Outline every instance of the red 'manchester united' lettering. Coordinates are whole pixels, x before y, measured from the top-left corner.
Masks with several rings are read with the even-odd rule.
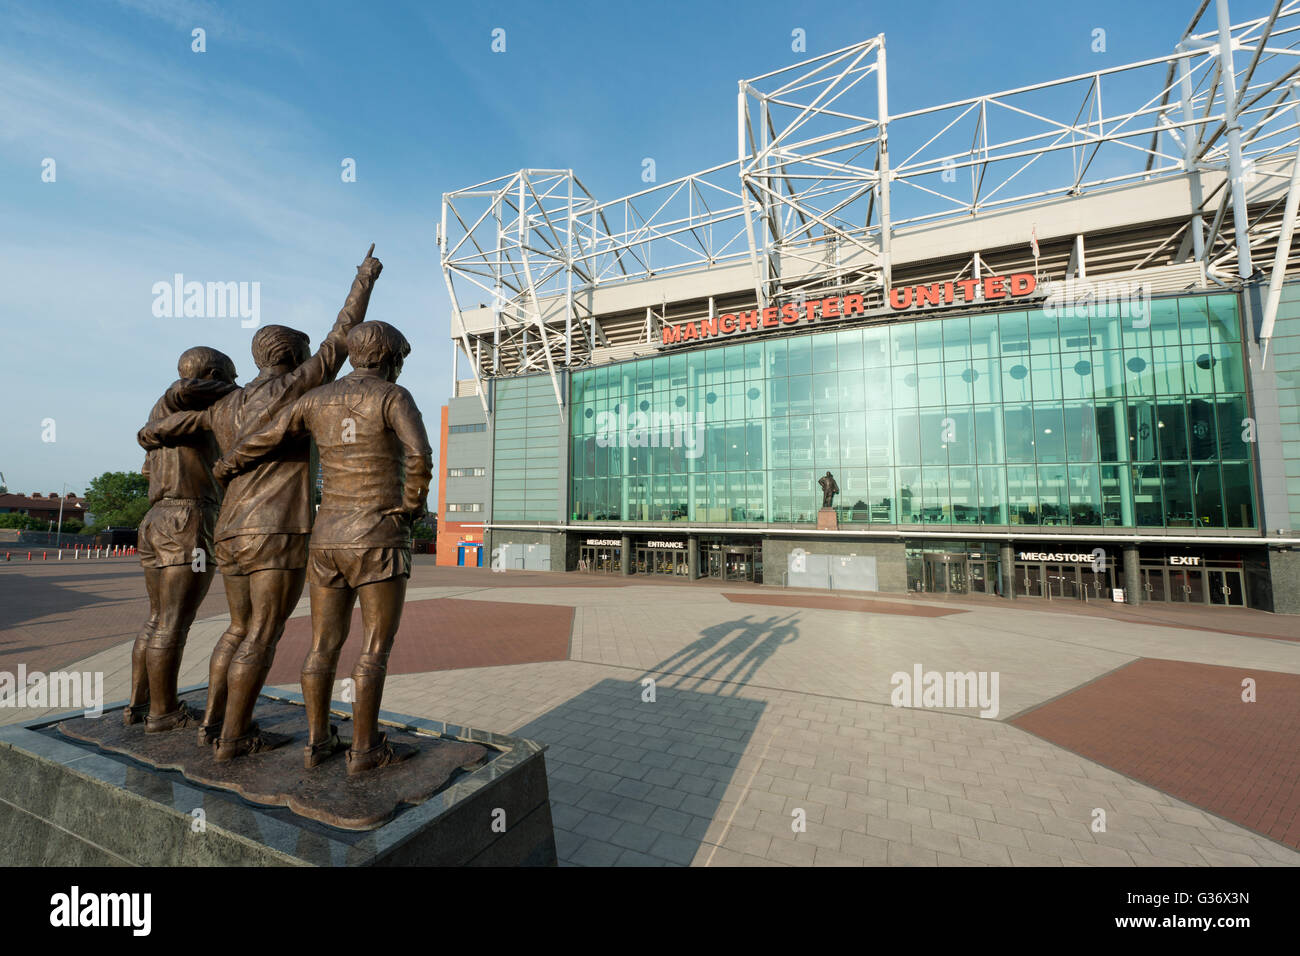
[[[980,279],[968,278],[935,283],[893,287],[888,290],[886,300],[890,308],[896,310],[954,304],[959,298],[962,304],[997,301],[1001,299],[1025,297],[1034,293],[1037,285],[1036,277],[1029,272],[1016,274],[987,276]]]
[[[776,328],[801,322],[812,323],[821,319],[848,318],[865,315],[867,311],[867,300],[865,294],[855,293],[843,296],[812,299],[804,302],[789,302],[751,310],[706,317],[699,320],[674,324],[665,323],[661,328],[662,344],[672,345]],[[1007,276],[1005,295],[1016,296],[1028,294],[1034,287],[1033,276]],[[907,308],[912,304],[916,287],[890,289],[888,303],[895,309]],[[935,303],[951,303],[953,299],[953,282],[935,284],[927,289],[927,298]],[[976,280],[968,280],[972,287],[984,285]]]

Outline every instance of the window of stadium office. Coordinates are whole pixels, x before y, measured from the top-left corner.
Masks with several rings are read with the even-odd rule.
[[[572,375],[570,511],[574,520],[690,521],[702,524],[815,522],[821,496],[815,480],[829,469],[840,484],[840,522],[852,524],[1253,528],[1256,521],[1252,452],[1242,429],[1248,411],[1237,299],[1229,294],[1152,299],[1148,322],[1096,308],[1088,315],[1051,317],[1039,309],[924,319],[675,353],[599,367]]]

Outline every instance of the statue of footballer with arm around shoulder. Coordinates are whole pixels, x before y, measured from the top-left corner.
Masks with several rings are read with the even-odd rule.
[[[225,481],[275,453],[284,441],[310,435],[317,445],[323,477],[323,495],[310,540],[308,567],[313,639],[301,678],[309,725],[304,764],[310,770],[345,747],[329,718],[331,693],[340,654],[357,600],[361,606],[364,645],[354,673],[353,736],[346,757],[348,774],[357,774],[411,757],[411,749],[391,742],[377,728],[389,654],[399,625],[411,563],[411,526],[425,511],[432,468],[432,452],[420,412],[407,390],[395,384],[411,346],[398,330],[383,322],[367,321],[353,328],[346,339],[353,373],[306,393],[261,430],[247,434],[218,462],[213,474]]]

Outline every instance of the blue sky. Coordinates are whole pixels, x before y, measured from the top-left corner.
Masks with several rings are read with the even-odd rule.
[[[213,345],[234,357],[242,383],[257,374],[248,352],[252,332],[236,318],[157,318],[152,286],[181,272],[187,280],[261,283],[261,322],[300,327],[316,344],[332,322],[369,242],[385,265],[368,314],[400,327],[414,345],[402,379],[421,407],[436,448],[438,409],[450,391],[449,307],[433,242],[442,193],[525,167],[573,168],[601,201],[641,190],[642,157],[654,157],[660,182],[735,158],[736,81],[796,62],[790,31],[804,28],[810,57],[883,32],[888,37],[890,108],[895,112],[1166,54],[1196,7],[1193,2],[998,3],[707,2],[627,3],[325,3],[123,0],[88,3],[0,2],[0,322],[5,352],[0,380],[0,467],[12,492],[79,490],[104,470],[136,470],[144,458],[133,438],[156,398],[175,377],[176,356],[191,345]],[[1267,13],[1265,5],[1236,2],[1234,20]],[[506,53],[491,52],[491,30],[506,29]],[[357,182],[341,182],[343,158],[356,159]],[[206,29],[206,53],[191,52],[193,28]],[[1107,30],[1107,52],[1092,52],[1092,30]],[[44,159],[55,159],[56,181],[41,182]],[[54,442],[42,441],[44,419],[55,420]]]

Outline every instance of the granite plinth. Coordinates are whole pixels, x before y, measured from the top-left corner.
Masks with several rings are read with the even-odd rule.
[[[817,530],[838,530],[838,516],[836,508],[822,508],[818,510],[817,523]]]
[[[119,719],[76,717],[57,724],[61,734],[132,758],[153,768],[176,770],[190,782],[233,791],[256,805],[289,807],[295,813],[345,830],[371,830],[392,819],[401,804],[419,805],[462,773],[476,769],[496,756],[480,744],[389,729],[387,739],[415,751],[408,760],[349,777],[342,752],[309,770],[303,767],[303,747],[308,743],[304,707],[285,701],[261,701],[255,716],[260,729],[287,738],[279,748],[221,763],[216,761],[214,747],[197,747],[194,729],[148,734],[141,723],[125,727]],[[204,693],[185,695],[182,699],[195,713],[203,713]],[[336,723],[344,741],[350,738],[351,720],[341,715]]]
[[[201,782],[168,765],[172,758],[162,757],[156,765],[61,733],[59,723],[87,733],[80,713],[0,729],[0,859],[1,865],[311,865],[334,866],[419,865],[555,865],[556,859],[543,747],[529,740],[384,711],[380,719],[391,739],[419,747],[417,757],[373,774],[392,812],[368,830],[342,829],[297,812],[291,800],[280,806],[246,798],[231,785],[262,799],[260,776],[247,764],[237,780]],[[104,741],[182,750],[181,740],[196,752],[195,759],[181,762],[196,777],[258,757],[266,758],[263,778],[278,761],[293,765],[298,799],[350,813],[366,801],[365,774],[349,780],[340,755],[312,771],[303,771],[301,740],[266,754],[218,765],[196,747],[192,731],[147,736],[173,738],[173,743],[132,740],[131,728],[121,728],[121,705],[106,709],[95,731]],[[302,726],[301,696],[293,692],[268,690],[259,701],[256,717],[263,728]],[[420,771],[404,782],[397,773],[385,785],[379,778],[405,765]],[[341,736],[347,736],[346,705],[337,703]],[[328,767],[326,774],[304,789],[300,780]]]

